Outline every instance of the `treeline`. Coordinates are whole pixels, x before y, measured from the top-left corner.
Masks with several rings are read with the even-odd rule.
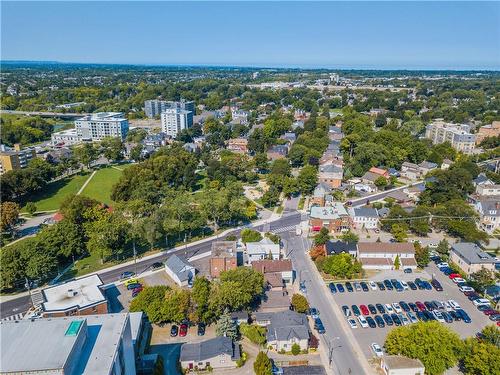
[[[2,130],[0,136],[0,143],[4,144],[8,146],[12,146],[17,143],[24,145],[28,145],[34,143],[50,139],[52,133],[54,129],[54,120],[50,120],[39,117],[20,117],[13,115],[3,114],[0,118],[0,126]]]

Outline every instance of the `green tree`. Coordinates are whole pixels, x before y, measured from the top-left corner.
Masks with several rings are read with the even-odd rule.
[[[229,337],[234,340],[238,337],[238,329],[236,324],[229,313],[229,312],[225,311],[220,317],[217,323],[216,332],[217,336],[222,336]]]
[[[374,183],[377,187],[379,190],[383,190],[388,184],[388,182],[386,178],[382,176],[379,176],[374,182]]]
[[[497,326],[493,325],[489,325],[485,327],[484,327],[482,331],[481,332],[481,340],[485,342],[487,342],[496,346],[500,347],[500,330]]]
[[[246,337],[252,342],[260,346],[265,344],[266,340],[266,329],[267,328],[256,325],[251,325],[244,323],[243,323],[239,325],[239,329],[241,334]]]
[[[3,201],[0,207],[0,231],[4,231],[11,230],[17,222],[19,215],[19,208],[18,204],[13,202]]]
[[[37,208],[35,203],[31,202],[28,202],[25,206],[26,211],[31,215],[32,215],[36,212]]]
[[[476,339],[470,338],[465,341],[465,347],[463,351],[462,366],[465,374],[470,375],[474,375],[478,374],[485,375],[495,375],[500,373],[500,347],[484,340],[480,342]]]
[[[143,144],[138,144],[132,148],[130,152],[130,159],[136,161],[138,161],[142,159]]]
[[[403,242],[407,239],[408,235],[408,228],[407,224],[403,223],[397,223],[391,225],[391,232],[397,242]]]
[[[254,363],[254,371],[256,375],[272,375],[272,363],[270,358],[265,353],[261,351],[262,352],[259,352]]]
[[[317,246],[326,244],[330,238],[329,232],[328,228],[324,227],[322,227],[319,232],[314,238],[314,244]]]
[[[291,301],[294,310],[299,313],[306,313],[309,309],[309,304],[307,300],[303,295],[299,294],[293,294]]]
[[[291,352],[292,354],[296,356],[296,355],[300,354],[301,349],[299,344],[295,343],[292,345]]]
[[[183,289],[178,289],[176,290],[170,290],[166,291],[165,295],[165,299],[162,306],[162,312],[165,320],[179,323],[187,318],[190,307],[190,291]]]
[[[165,301],[165,297],[170,288],[164,285],[159,285],[157,286],[145,287],[132,301],[130,305],[130,311],[133,312],[143,311],[148,317],[151,322],[156,324],[167,321],[162,307]]]
[[[462,348],[462,343],[458,335],[447,327],[435,321],[429,322],[421,322],[408,326],[398,327],[389,332],[384,345],[388,354],[400,354],[412,358],[419,358],[425,366],[427,374],[432,375],[442,374],[447,369],[456,365],[460,356]]]
[[[211,287],[210,281],[206,278],[197,276],[194,281],[191,296],[195,311],[195,321],[202,322],[210,322],[213,318],[209,310],[209,302]]]
[[[96,148],[90,143],[86,143],[81,146],[74,148],[74,155],[76,159],[80,163],[85,166],[89,169],[93,161],[97,159],[99,154]]]
[[[400,260],[399,255],[397,255],[394,261],[394,267],[397,271],[398,269],[399,271],[401,264]]]
[[[258,231],[247,228],[245,228],[240,232],[242,242],[246,244],[246,243],[251,242],[258,242],[262,240],[262,235]]]
[[[348,232],[343,233],[339,238],[346,242],[353,242],[357,243],[359,240],[359,236],[355,233],[350,230],[346,231]]]
[[[311,194],[314,190],[317,184],[317,168],[311,165],[306,165],[301,169],[297,178],[298,187],[303,194]]]
[[[472,287],[477,291],[483,293],[486,288],[494,284],[495,280],[494,273],[487,269],[483,268],[478,271],[473,273],[469,277],[469,281]]]
[[[450,248],[447,240],[446,239],[442,239],[438,244],[436,251],[442,259],[447,260],[449,255]]]
[[[419,243],[415,243],[414,245],[415,249],[415,259],[417,263],[418,267],[423,268],[427,266],[430,261],[430,256],[428,247],[422,247]]]
[[[269,167],[269,162],[266,153],[260,152],[262,153],[257,153],[254,157],[254,163],[256,168],[260,171],[267,171]]]
[[[359,274],[362,270],[361,264],[357,261],[352,259],[350,255],[346,253],[340,253],[342,254],[337,254],[326,257],[322,264],[322,270],[326,273],[339,278],[352,278],[355,274]]]
[[[123,155],[124,147],[122,142],[119,137],[107,137],[102,140],[100,145],[104,155],[108,160],[115,161],[123,159]]]
[[[272,186],[263,194],[263,195],[261,199],[264,206],[265,207],[272,207],[276,206],[279,202],[280,192],[276,187]]]

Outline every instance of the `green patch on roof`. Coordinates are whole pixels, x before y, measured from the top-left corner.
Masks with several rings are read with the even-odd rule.
[[[65,336],[75,336],[78,334],[79,330],[83,323],[83,320],[79,320],[75,321],[72,321],[69,326],[65,333]]]

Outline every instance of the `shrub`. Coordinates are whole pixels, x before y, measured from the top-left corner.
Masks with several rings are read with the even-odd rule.
[[[240,333],[247,338],[253,343],[259,345],[264,345],[266,341],[266,328],[261,326],[245,324],[241,324],[239,328],[240,328]]]
[[[297,355],[301,353],[300,345],[296,343],[295,342],[292,346],[291,351],[293,355]]]
[[[306,298],[300,294],[294,294],[292,297],[291,303],[295,311],[299,313],[303,313],[307,312],[309,308],[309,304]]]

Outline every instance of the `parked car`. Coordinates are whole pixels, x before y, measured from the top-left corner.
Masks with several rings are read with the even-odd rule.
[[[438,291],[443,291],[443,289],[440,283],[435,279],[434,278],[431,282],[431,284],[437,292]]]
[[[383,318],[386,325],[388,326],[392,326],[394,324],[392,319],[390,315],[388,314],[383,314],[382,317]]]
[[[172,337],[176,337],[178,334],[178,326],[176,325],[172,325],[170,332],[170,336]]]
[[[435,310],[434,309],[433,314],[437,321],[439,321],[441,323],[445,323],[444,317],[443,316],[441,312],[437,310]]]
[[[427,321],[427,317],[426,316],[422,311],[418,311],[416,314],[417,318],[421,321]]]
[[[406,314],[411,323],[417,323],[418,321],[417,317],[416,316],[413,312],[407,312]]]
[[[309,316],[310,314],[312,318],[315,319],[319,318],[320,312],[319,314],[319,310],[313,307],[309,309]]]
[[[418,301],[414,303],[416,304],[416,305],[419,310],[422,311],[426,310],[426,306],[424,305],[425,304],[419,301]]]
[[[367,307],[371,314],[375,314],[377,313],[377,309],[376,308],[373,304],[369,304]]]
[[[350,282],[346,282],[345,285],[346,288],[348,292],[353,292],[354,290],[351,283]]]
[[[407,318],[405,314],[401,313],[399,314],[398,315],[398,316],[401,321],[403,325],[409,325],[410,323],[409,319]]]
[[[427,320],[436,320],[434,315],[433,315],[431,311],[427,310],[426,310],[423,312],[427,318]]]
[[[419,310],[415,303],[411,302],[409,303],[408,304],[408,305],[411,311],[415,312],[415,314],[418,310],[419,312]]]
[[[474,292],[474,293],[468,296],[467,298],[471,301],[473,301],[479,298],[480,298],[482,297],[478,294]]]
[[[392,303],[392,307],[394,308],[395,312],[399,314],[400,313],[402,312],[401,306],[397,303]]]
[[[455,321],[459,321],[461,320],[461,316],[455,311],[453,310],[449,312],[449,313],[453,319]]]
[[[452,274],[448,275],[449,279],[460,278],[461,276],[460,274],[456,273],[450,273]]]
[[[366,305],[360,305],[360,309],[363,315],[369,315],[370,313]]]
[[[316,318],[314,321],[314,327],[317,331],[320,334],[324,334],[326,332],[323,324],[320,318]]]
[[[420,278],[416,278],[415,280],[415,284],[416,284],[419,290],[421,290],[425,289],[425,287],[422,280]]]
[[[132,292],[132,298],[134,298],[143,290],[142,287],[138,287],[140,288],[133,289]]]
[[[306,294],[307,294],[307,289],[304,281],[301,281],[299,285],[299,289],[301,293]]]
[[[482,312],[483,312],[492,308],[491,307],[490,305],[482,304],[481,305],[477,305],[477,309]]]
[[[335,294],[337,291],[337,290],[334,283],[330,282],[332,283],[329,283],[329,288],[331,292],[331,293]]]
[[[448,302],[454,310],[455,309],[459,309],[460,307],[460,305],[454,300],[448,300]]]
[[[205,323],[201,322],[199,324],[198,322],[197,335],[200,336],[204,336],[205,334],[206,327]]]
[[[405,268],[404,271],[404,273],[412,273],[412,269],[410,268]]]
[[[441,270],[443,273],[444,274],[447,276],[448,276],[454,272],[451,268],[442,268]]]
[[[403,288],[404,290],[408,290],[409,288],[408,284],[405,281],[401,280],[399,282]]]
[[[375,321],[371,316],[367,316],[366,318],[366,322],[367,321],[370,328],[376,328],[377,326]]]
[[[348,306],[347,305],[343,305],[342,308],[343,312],[345,317],[349,317],[351,314],[351,312]]]
[[[432,290],[432,288],[431,284],[427,281],[423,280],[425,281],[423,281],[424,289],[428,290]]]
[[[484,298],[478,298],[472,301],[475,306],[484,305],[492,306],[491,305],[489,300]]]
[[[456,311],[460,316],[462,320],[466,323],[471,323],[471,319],[467,313],[462,309],[457,309]]]
[[[459,286],[459,290],[462,292],[475,292],[475,291],[472,287],[465,285],[461,285],[463,286]]]
[[[381,347],[376,343],[372,343],[371,346],[372,351],[374,352],[377,357],[382,357],[383,355],[383,351]]]
[[[460,277],[456,277],[451,280],[456,284],[462,283],[466,283],[466,280]]]
[[[400,301],[399,304],[403,310],[405,312],[409,312],[410,310],[410,308],[408,304],[404,301]]]
[[[424,304],[427,310],[431,311],[434,310],[434,305],[429,301],[425,301]]]
[[[392,306],[390,305],[392,304],[386,304],[384,305],[387,312],[387,313],[391,314],[394,313],[394,310]]]
[[[137,284],[139,283],[139,279],[136,278],[133,278],[126,280],[124,283],[125,286],[128,286],[130,284]]]
[[[142,284],[138,283],[130,283],[132,284],[128,284],[127,287],[128,290],[132,290],[142,287]]]
[[[187,334],[188,329],[188,325],[185,323],[184,323],[180,325],[179,334],[180,337],[185,337]]]
[[[361,327],[364,328],[368,328],[368,326],[369,326],[367,321],[364,317],[360,315],[360,316],[357,317],[358,320]]]
[[[489,318],[491,321],[498,322],[500,321],[500,314],[496,314],[494,315],[490,315]]]
[[[449,264],[445,262],[440,262],[442,263],[437,264],[437,267],[441,269],[442,268],[449,268]]]
[[[394,323],[394,325],[399,326],[403,325],[402,324],[402,323],[398,315],[396,314],[391,314],[391,317]]]
[[[369,284],[370,288],[374,291],[377,290],[377,285],[374,281],[370,281]]]
[[[337,285],[337,289],[340,293],[344,293],[345,291],[344,286],[342,284],[338,283]]]
[[[122,280],[130,278],[136,275],[135,274],[135,273],[131,271],[127,271],[123,272],[120,276],[120,280]]]
[[[159,262],[154,262],[151,266],[152,269],[158,269],[163,267],[164,265],[163,263]]]
[[[379,328],[383,328],[385,327],[385,323],[383,318],[379,315],[375,315],[374,318],[376,323]]]
[[[380,291],[385,291],[386,288],[383,282],[377,282],[377,286]]]
[[[368,284],[365,282],[361,282],[360,284],[362,289],[364,292],[368,292],[369,291]]]
[[[352,305],[351,308],[352,311],[355,316],[359,316],[361,313],[359,309],[356,305]]]
[[[390,280],[386,279],[385,281],[384,279],[384,284],[387,290],[391,290],[392,291],[394,289]]]
[[[357,324],[355,319],[351,318],[349,320],[348,318],[348,323],[352,329],[353,329],[357,328]]]
[[[499,313],[497,310],[493,309],[489,308],[491,309],[488,309],[484,311],[483,312],[484,315],[488,316],[495,315]]]
[[[354,287],[356,291],[360,291],[362,290],[361,285],[359,282],[354,282]]]
[[[415,283],[411,281],[408,281],[407,283],[411,290],[417,290],[417,287]]]
[[[385,312],[384,306],[382,304],[378,303],[377,302],[376,307],[379,313],[384,314]]]

